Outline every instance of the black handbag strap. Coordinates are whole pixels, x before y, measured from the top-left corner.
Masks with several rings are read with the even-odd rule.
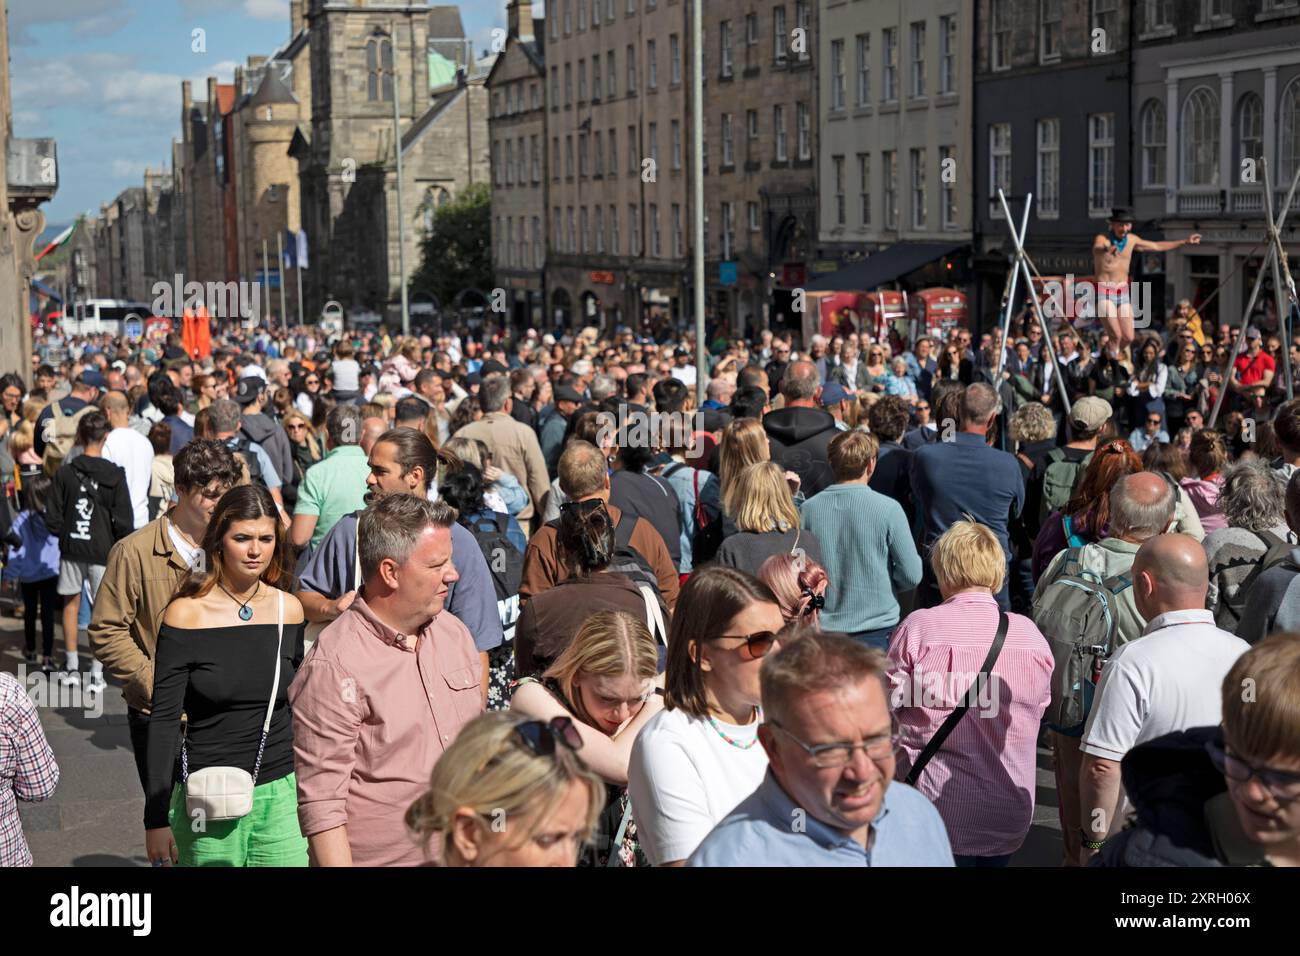
[[[905,781],[909,785],[914,786],[933,757],[970,708],[973,694],[978,698],[978,692],[986,683],[992,668],[996,662],[1006,638],[1009,626],[1009,617],[1005,611],[999,611],[999,621],[997,631],[988,653],[974,682],[961,699],[961,703],[949,715],[925,746],[912,767]]]

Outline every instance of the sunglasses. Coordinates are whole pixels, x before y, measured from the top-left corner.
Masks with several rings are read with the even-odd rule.
[[[309,379],[304,383],[309,386],[312,385],[318,385],[320,380],[314,379]]]
[[[1162,418],[1148,418],[1147,421],[1148,424],[1153,424],[1158,425],[1162,422]]]
[[[1250,765],[1215,741],[1207,741],[1205,747],[1215,767],[1227,778],[1238,783],[1247,783],[1252,776],[1257,777],[1268,792],[1280,802],[1290,802],[1300,798],[1300,774],[1263,767],[1257,767]]]
[[[720,635],[710,639],[742,639],[745,643],[735,649],[741,651],[741,656],[749,660],[755,660],[765,657],[772,649],[779,637],[778,632],[768,631],[763,631],[747,635]]]
[[[926,404],[920,404],[916,406],[916,411],[930,411],[930,406]]]
[[[572,719],[564,716],[552,718],[549,722],[537,721],[529,721],[514,727],[515,738],[532,753],[537,756],[547,757],[555,754],[557,742],[564,744],[570,751],[578,751],[583,745],[582,738]]]

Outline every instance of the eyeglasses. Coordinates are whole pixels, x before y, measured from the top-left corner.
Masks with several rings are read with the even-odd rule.
[[[301,431],[306,429],[306,425],[302,423],[291,423],[286,426],[286,431]]]
[[[536,756],[550,756],[555,753],[557,741],[572,751],[580,750],[584,743],[571,717],[559,716],[547,722],[539,721],[529,721],[514,727],[515,738]]]
[[[1288,803],[1300,798],[1300,774],[1266,767],[1256,767],[1246,762],[1215,741],[1207,741],[1205,747],[1215,767],[1229,779],[1238,783],[1247,783],[1252,776],[1257,777],[1268,792],[1278,801]]]
[[[1158,417],[1147,418],[1147,424],[1152,424],[1159,425],[1162,421],[1162,419]]]
[[[741,651],[741,656],[749,660],[755,660],[765,657],[772,649],[779,637],[778,632],[766,631],[745,635],[719,635],[709,639],[713,640],[726,639],[742,639],[745,643],[734,649]]]
[[[891,758],[899,748],[899,739],[896,718],[891,718],[891,731],[889,735],[881,736],[855,743],[841,742],[818,745],[809,745],[796,737],[778,723],[769,719],[767,723],[793,741],[808,753],[814,765],[820,768],[838,768],[847,765],[852,759],[855,752],[861,748],[870,759],[879,762]]]
[[[319,379],[309,379],[304,383],[309,386],[312,385],[319,385]]]

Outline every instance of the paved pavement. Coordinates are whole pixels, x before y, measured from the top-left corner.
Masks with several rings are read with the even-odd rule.
[[[143,800],[129,738],[125,705],[117,688],[111,684],[100,700],[65,695],[41,701],[40,717],[62,773],[55,797],[41,804],[19,804],[26,835],[37,866],[147,866],[143,835]],[[1016,866],[1058,866],[1062,854],[1056,795],[1049,753],[1040,748],[1038,759],[1038,787],[1034,823],[1025,842],[1013,861]],[[22,665],[22,621],[6,616],[0,619],[0,668],[17,675]],[[81,647],[82,669],[88,668],[89,650]],[[61,630],[56,635],[56,660],[61,660]],[[48,706],[63,703],[77,706]]]

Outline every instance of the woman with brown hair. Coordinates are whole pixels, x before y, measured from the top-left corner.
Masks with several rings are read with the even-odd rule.
[[[1222,434],[1215,430],[1203,429],[1193,434],[1188,455],[1190,468],[1193,474],[1183,479],[1180,484],[1190,497],[1206,533],[1227,527],[1227,521],[1219,501],[1223,481],[1222,472],[1230,460],[1227,444]]]
[[[197,410],[202,410],[207,408],[218,399],[217,388],[217,380],[213,375],[205,374],[194,375],[191,384],[191,388],[197,400]]]
[[[1034,542],[1033,577],[1037,583],[1053,558],[1062,550],[1101,540],[1108,525],[1110,508],[1110,490],[1118,479],[1143,470],[1142,460],[1126,440],[1113,440],[1095,450],[1073,495],[1064,507],[1049,514]]]
[[[203,539],[199,565],[182,582],[162,618],[156,654],[153,704],[146,745],[146,851],[154,865],[306,866],[307,845],[299,830],[291,722],[287,691],[303,655],[304,614],[299,601],[286,591],[292,581],[278,509],[265,486],[244,484],[228,491],[217,504]],[[251,776],[251,808],[236,818],[195,821],[206,812],[189,790],[190,778],[208,769],[243,770]],[[188,718],[181,754],[182,779],[174,782],[173,771],[183,711]]]
[[[763,781],[768,761],[763,747],[758,745],[757,729],[762,720],[759,674],[763,658],[780,647],[780,633],[785,624],[777,598],[768,586],[745,572],[708,564],[692,574],[681,592],[669,639],[663,712],[648,724],[635,741],[628,770],[629,786],[644,851],[653,865],[682,865],[716,824]]]

